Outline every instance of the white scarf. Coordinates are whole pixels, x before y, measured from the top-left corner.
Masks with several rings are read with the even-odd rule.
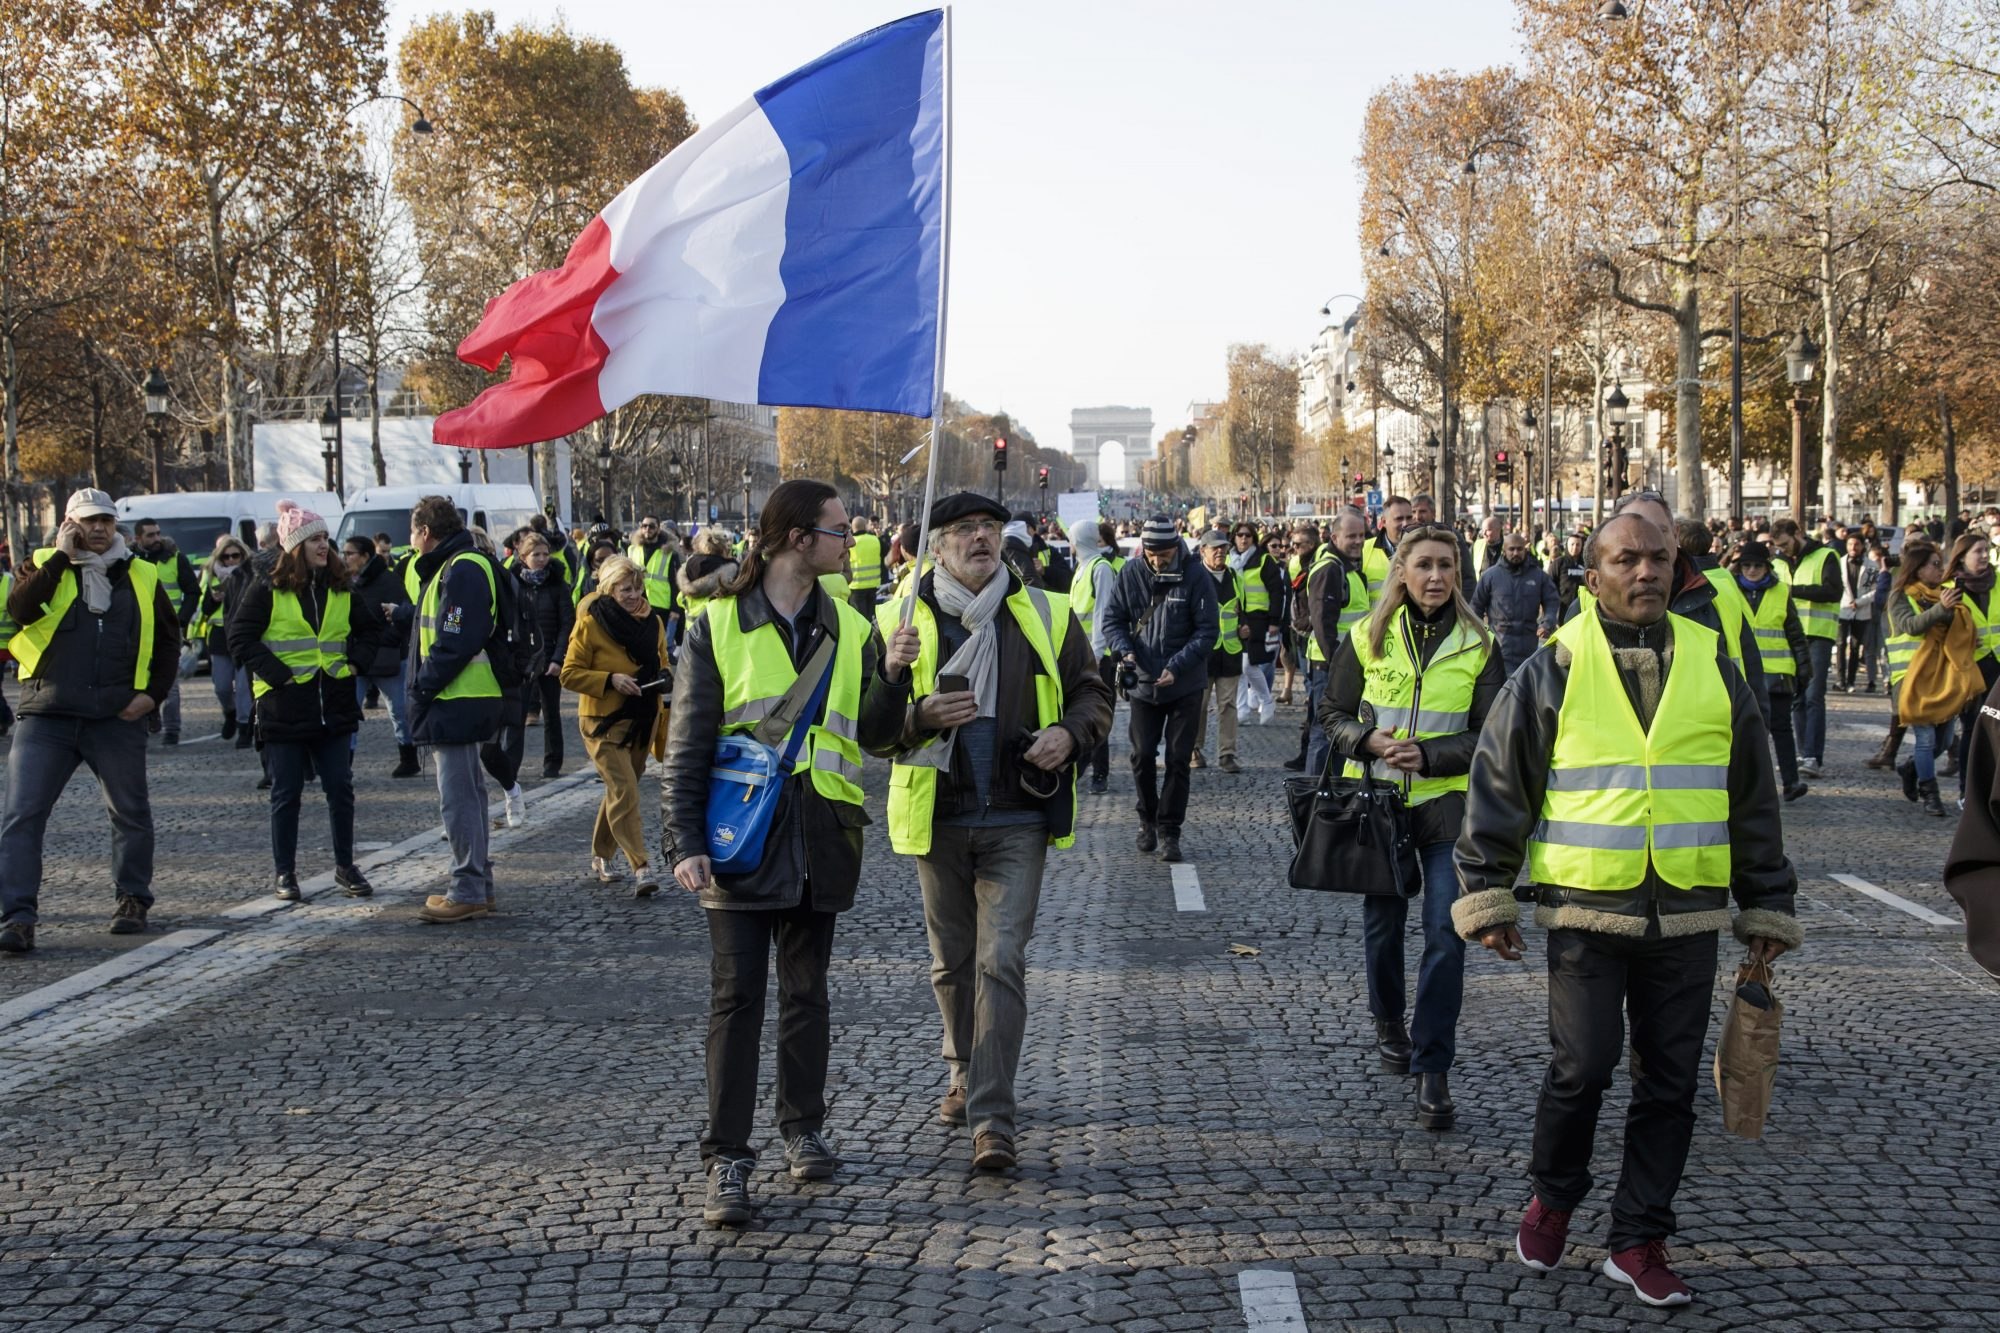
[[[71,564],[79,571],[83,601],[87,610],[94,614],[103,614],[108,608],[112,592],[107,570],[111,564],[130,558],[123,535],[115,534],[112,545],[103,553],[92,553],[86,550],[71,558]]]
[[[997,716],[998,629],[994,623],[1004,607],[1010,581],[1004,568],[998,569],[977,594],[958,581],[940,564],[933,570],[933,591],[941,611],[958,619],[970,636],[939,670],[938,675],[964,675],[978,702],[978,718]],[[948,771],[957,736],[956,728],[935,743],[917,749],[906,762]]]

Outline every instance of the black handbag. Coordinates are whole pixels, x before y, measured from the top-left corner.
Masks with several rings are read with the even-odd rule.
[[[1423,877],[1408,810],[1397,787],[1374,780],[1364,762],[1360,779],[1333,776],[1339,755],[1330,754],[1325,771],[1318,776],[1287,779],[1285,785],[1296,847],[1287,876],[1292,888],[1369,895],[1413,897],[1422,891]]]

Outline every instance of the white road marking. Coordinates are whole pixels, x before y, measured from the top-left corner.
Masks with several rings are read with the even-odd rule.
[[[178,746],[188,746],[220,739],[220,732],[189,738],[185,738],[178,742]]]
[[[1831,874],[1829,878],[1862,894],[1919,919],[1930,925],[1955,927],[1964,924],[1959,919],[1941,914],[1931,909],[1876,886],[1855,876],[1844,874]]]
[[[1294,1277],[1289,1271],[1266,1269],[1246,1269],[1239,1273],[1239,1288],[1248,1330],[1252,1333],[1304,1333],[1307,1328]]]
[[[219,937],[223,931],[191,929],[176,931],[138,946],[115,958],[17,997],[0,1006],[0,1030],[35,1016],[64,1001],[93,991],[109,983],[146,970],[181,952]]]
[[[1198,875],[1194,866],[1184,863],[1176,863],[1170,866],[1177,911],[1185,912],[1203,912],[1207,910]]]

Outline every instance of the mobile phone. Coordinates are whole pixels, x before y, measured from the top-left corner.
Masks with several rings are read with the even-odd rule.
[[[640,686],[641,692],[648,692],[663,689],[671,684],[671,679],[663,675],[650,682]]]
[[[945,674],[938,678],[938,693],[959,693],[969,691],[970,687],[969,679],[965,676],[956,674]]]

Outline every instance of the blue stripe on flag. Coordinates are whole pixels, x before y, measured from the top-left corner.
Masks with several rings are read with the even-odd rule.
[[[927,418],[933,409],[940,264],[944,117],[942,11],[929,11],[871,30],[756,93],[756,100],[786,149],[792,172],[780,273],[786,296],[767,330],[759,381],[759,402],[889,412]]]

